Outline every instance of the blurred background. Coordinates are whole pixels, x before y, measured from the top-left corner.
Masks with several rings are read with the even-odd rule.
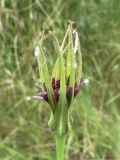
[[[84,87],[77,97],[73,106],[74,128],[73,132],[68,137],[68,141],[66,146],[66,160],[118,160],[120,156],[120,74],[120,0],[114,0],[48,0],[0,0],[0,160],[55,160],[55,146],[54,135],[47,125],[50,114],[49,106],[45,103],[41,103],[37,101],[31,100],[30,96],[36,95],[37,91],[35,87],[35,83],[39,77],[37,63],[34,56],[34,51],[36,39],[36,33],[38,36],[44,26],[48,30],[54,30],[61,42],[66,31],[69,19],[75,22],[75,26],[78,30],[81,43],[81,47],[83,55],[83,77],[90,79],[90,84]],[[52,49],[48,43],[47,53],[50,57],[50,63],[52,63]]]

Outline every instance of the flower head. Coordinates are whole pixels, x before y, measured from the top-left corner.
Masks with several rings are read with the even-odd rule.
[[[73,24],[74,23],[70,22],[66,33],[61,46],[60,46],[56,37],[54,33],[52,32],[49,33],[52,38],[55,50],[57,54],[57,59],[52,72],[52,73],[51,77],[49,71],[46,61],[46,58],[44,53],[43,52],[42,45],[44,41],[44,31],[41,38],[41,39],[39,43],[39,47],[36,47],[35,52],[35,56],[37,57],[41,81],[42,82],[36,86],[40,89],[40,93],[36,96],[33,96],[34,99],[43,100],[48,102],[51,108],[52,114],[49,125],[59,134],[63,134],[68,130],[70,122],[69,123],[69,118],[68,111],[74,99],[84,85],[90,81],[86,79],[83,81],[81,80],[82,72],[82,56],[80,48],[80,43],[77,31],[73,32]]]
[[[36,96],[33,96],[34,99],[40,100],[44,100],[49,103],[48,95],[47,92],[45,84],[44,85],[43,89],[40,84],[37,84],[36,87],[39,88],[40,93]],[[53,78],[52,81],[52,87],[54,92],[54,96],[56,100],[57,104],[58,103],[60,94],[60,79],[56,80]],[[81,82],[79,86],[78,87],[77,83],[75,83],[74,88],[74,98],[84,86],[84,85],[89,83],[89,81],[90,80],[86,79],[85,80]],[[66,99],[69,100],[71,96],[71,87],[69,87],[69,79],[66,84]]]

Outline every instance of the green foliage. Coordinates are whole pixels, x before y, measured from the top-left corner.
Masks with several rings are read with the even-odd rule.
[[[83,76],[89,78],[91,81],[90,85],[85,87],[80,93],[73,105],[74,131],[69,138],[66,148],[70,153],[68,159],[101,160],[111,159],[116,160],[120,158],[120,118],[119,101],[120,95],[118,91],[120,90],[119,75],[119,64],[120,58],[119,54],[120,50],[120,33],[119,29],[120,23],[119,17],[120,13],[120,4],[119,0],[110,1],[108,0],[91,0],[87,1],[79,0],[68,1],[58,0],[60,1],[50,0],[43,1],[37,0],[15,1],[1,0],[0,3],[0,160],[23,160],[27,158],[29,160],[55,160],[55,145],[52,133],[48,128],[46,124],[50,115],[49,107],[45,104],[30,100],[29,96],[34,95],[36,91],[33,83],[39,78],[37,63],[33,55],[33,51],[36,45],[36,34],[39,35],[43,27],[47,30],[55,30],[61,40],[66,30],[68,19],[70,19],[75,22],[80,37],[83,61]],[[46,50],[48,58],[45,60],[50,61],[49,68],[52,68],[52,59],[56,60],[53,52],[53,48],[52,46],[49,55]]]

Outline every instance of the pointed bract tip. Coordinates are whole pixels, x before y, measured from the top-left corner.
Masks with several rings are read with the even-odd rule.
[[[75,32],[75,43],[74,50],[74,54],[77,52],[78,48],[78,34],[76,30]]]

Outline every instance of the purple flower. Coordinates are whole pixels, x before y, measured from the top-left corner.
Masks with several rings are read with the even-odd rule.
[[[43,88],[40,83],[40,85],[37,84],[36,87],[39,88],[40,93],[38,95],[31,97],[37,100],[46,100],[44,101],[49,102],[48,93],[47,94],[46,84],[44,84]],[[52,80],[52,85],[51,83],[54,92],[54,96],[56,100],[57,103],[59,101],[60,91],[60,81],[59,79],[57,80],[56,81],[54,77]],[[74,98],[84,86],[86,84],[90,82],[88,81],[90,80],[86,79],[79,84],[81,85],[79,85],[76,83],[75,82],[74,89]],[[69,85],[69,79],[66,84],[66,97],[69,102],[70,96],[71,98],[72,89]]]
[[[49,67],[48,68],[46,57],[42,46],[46,36],[45,35],[43,31],[39,44],[39,47],[36,47],[35,54],[36,57],[38,62],[39,71],[41,82],[37,86],[39,89],[39,93],[37,96],[33,96],[33,98],[41,101],[42,100],[48,102],[49,105],[51,109],[51,116],[49,122],[49,126],[55,131],[57,135],[62,135],[66,133],[70,130],[71,126],[70,116],[69,111],[68,111],[74,99],[81,89],[82,88],[83,88],[86,83],[89,83],[89,80],[85,79],[86,80],[81,81],[82,71],[82,55],[80,47],[80,43],[77,31],[73,31],[73,24],[71,21],[61,45],[59,43],[54,33],[55,32],[50,32],[49,34],[52,39],[55,50],[56,54],[57,52],[57,57],[56,61],[52,70],[52,74],[50,74]]]

